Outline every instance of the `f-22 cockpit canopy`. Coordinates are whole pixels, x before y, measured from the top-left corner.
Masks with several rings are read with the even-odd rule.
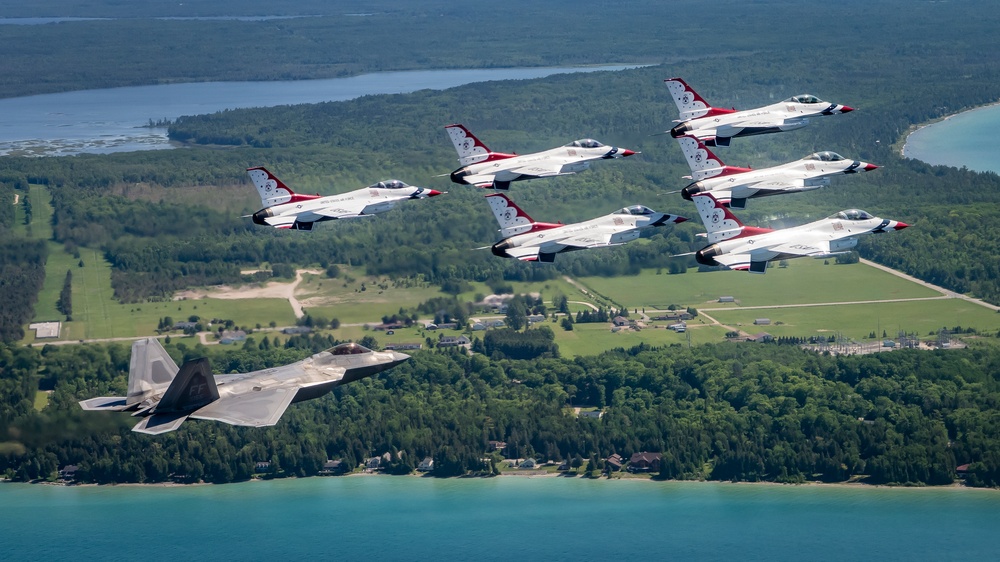
[[[814,153],[807,158],[809,159],[827,162],[846,160],[843,156],[831,151],[822,151]]]
[[[626,207],[619,210],[614,213],[615,214],[629,215],[642,216],[646,216],[654,214],[655,212],[649,208],[642,205],[633,205],[635,206]]]
[[[352,355],[370,353],[372,353],[372,350],[353,342],[340,344],[328,350],[333,356]]]
[[[598,141],[588,138],[583,139],[579,139],[565,145],[565,147],[590,148],[597,148],[605,146]]]
[[[382,181],[369,187],[371,188],[384,189],[400,189],[410,187],[409,185],[402,181],[393,179],[393,180]]]
[[[841,211],[829,217],[831,219],[837,219],[853,221],[868,220],[874,218],[871,214],[863,210],[857,209],[850,209]]]
[[[801,95],[794,96],[785,101],[795,103],[810,104],[825,103],[817,97],[813,95],[807,94],[803,94]]]

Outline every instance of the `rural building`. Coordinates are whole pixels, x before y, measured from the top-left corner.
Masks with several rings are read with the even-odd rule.
[[[756,325],[770,325],[772,321],[768,318],[758,318],[754,320],[753,324]]]
[[[545,316],[540,314],[535,314],[527,316],[527,319],[528,323],[535,323],[542,322],[545,320]]]
[[[401,322],[392,322],[390,323],[384,323],[374,326],[372,329],[376,331],[385,331],[399,329],[406,326]]]
[[[501,319],[495,319],[491,320],[487,320],[485,323],[487,328],[501,328],[505,326],[505,321]]]
[[[732,296],[721,296],[717,299],[719,303],[731,303],[735,302],[735,298]]]
[[[291,327],[285,328],[281,330],[283,334],[290,335],[297,335],[308,334],[312,332],[312,328],[305,326],[297,326],[295,327]]]
[[[633,473],[642,472],[652,472],[659,471],[661,458],[661,453],[639,452],[632,455],[628,464],[628,471]]]
[[[532,470],[537,468],[537,462],[532,458],[527,458],[520,462],[518,468],[522,470]]]
[[[59,479],[65,482],[70,482],[75,481],[76,474],[78,470],[78,465],[67,465],[58,470],[58,475]]]
[[[590,418],[601,419],[604,413],[603,410],[598,409],[598,410],[579,411],[579,417],[584,418]]]
[[[381,466],[382,461],[382,457],[372,457],[365,460],[365,470],[372,471],[379,470]]]
[[[29,325],[29,329],[35,330],[35,339],[54,338],[58,338],[61,330],[61,322],[43,322],[41,323],[33,323]]]
[[[426,457],[418,464],[417,470],[421,472],[429,472],[433,471],[434,465],[434,460],[430,457]]]
[[[173,324],[172,329],[175,330],[184,330],[193,329],[197,326],[197,322],[186,321],[181,322],[177,322]]]
[[[324,464],[319,474],[323,475],[340,474],[347,472],[347,465],[341,460],[327,460]]]
[[[605,459],[605,472],[616,472],[621,470],[624,463],[624,458],[617,454],[613,454]]]
[[[466,345],[471,343],[468,337],[463,335],[461,336],[444,336],[440,338],[437,344],[437,347],[452,347]]]
[[[231,343],[245,341],[247,335],[245,331],[241,330],[236,330],[234,331],[226,331],[222,332],[220,340],[220,344],[229,344]]]
[[[260,461],[255,464],[255,473],[265,473],[270,471],[271,465],[270,461]]]
[[[622,316],[617,316],[613,318],[612,322],[615,326],[619,327],[623,327],[628,326],[629,322],[628,319]]]
[[[472,323],[471,328],[474,331],[482,331],[486,329],[486,325],[484,323],[480,322],[476,322]]]
[[[488,442],[490,452],[491,451],[501,451],[507,446],[507,442],[497,441],[492,440]]]
[[[384,346],[384,349],[388,351],[414,350],[418,350],[422,348],[422,343],[389,343]]]
[[[751,335],[746,338],[747,343],[748,342],[765,343],[773,341],[774,337],[770,333],[762,332],[757,334]]]

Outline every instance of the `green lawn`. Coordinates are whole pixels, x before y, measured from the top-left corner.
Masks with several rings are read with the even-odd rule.
[[[688,322],[689,328],[685,333],[679,333],[663,328],[648,328],[637,332],[628,330],[612,333],[609,324],[575,324],[573,331],[565,331],[560,327],[552,326],[560,352],[563,357],[574,357],[580,355],[593,355],[618,347],[629,348],[644,343],[655,346],[675,344],[687,345],[689,336],[691,345],[724,341],[725,330],[717,327],[704,325],[696,319]]]
[[[901,330],[924,336],[941,328],[951,328],[956,326],[973,327],[985,332],[994,333],[1000,328],[1000,314],[960,299],[944,299],[927,301],[846,305],[768,309],[712,311],[705,312],[721,322],[751,333],[766,332],[776,336],[827,336],[837,332],[854,339],[866,338],[873,330],[879,338],[883,331],[892,338]],[[759,318],[769,318],[772,324],[767,326],[757,326],[752,323]]]
[[[717,302],[720,296],[733,296],[738,302],[729,307],[830,302],[862,301],[939,296],[937,292],[882,271],[862,264],[838,265],[829,260],[830,265],[824,265],[824,260],[800,259],[790,260],[788,268],[772,267],[764,276],[737,271],[720,271],[699,273],[695,268],[684,274],[670,275],[665,273],[658,275],[652,270],[645,270],[640,275],[614,278],[594,277],[580,278],[580,282],[630,308],[664,309],[671,304],[700,307],[710,304],[714,307],[728,306]]]

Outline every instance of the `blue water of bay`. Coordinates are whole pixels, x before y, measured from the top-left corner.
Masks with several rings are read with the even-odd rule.
[[[1000,551],[1000,493],[992,490],[756,485],[516,477],[444,480],[414,477],[350,476],[188,487],[65,487],[12,484],[0,485],[0,527],[3,531],[3,557],[10,560],[72,559],[262,559],[374,558],[391,560],[442,559],[511,560],[526,557],[543,560],[618,559],[629,554],[672,559],[784,560],[893,560],[998,559]]]
[[[51,156],[163,149],[172,148],[164,128],[147,127],[150,121],[172,120],[184,115],[200,115],[234,108],[260,107],[350,100],[364,95],[408,93],[423,89],[440,90],[474,82],[539,78],[562,73],[624,70],[638,65],[607,65],[583,67],[512,68],[385,72],[333,79],[261,82],[212,82],[171,84],[78,91],[0,99],[0,155]]]
[[[996,132],[1000,126],[1000,105],[993,105],[960,113],[943,120],[921,128],[908,136],[903,151],[906,157],[917,159],[931,164],[963,167],[982,172],[989,171],[1000,173],[1000,146],[996,142]]]

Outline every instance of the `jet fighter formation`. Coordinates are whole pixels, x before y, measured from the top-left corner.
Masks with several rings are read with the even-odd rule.
[[[855,160],[849,160],[832,151],[816,152],[802,159],[773,167],[760,169],[741,168],[726,165],[700,141],[690,136],[683,136],[677,139],[693,174],[687,177],[695,181],[681,190],[683,198],[690,201],[694,195],[701,193],[712,193],[718,200],[732,208],[744,209],[748,198],[753,198],[812,190],[830,185],[830,177],[839,174],[850,174],[878,169],[877,165]]]
[[[676,103],[679,113],[678,125],[671,129],[670,133],[675,139],[687,135],[701,140],[708,146],[729,146],[732,138],[787,131],[801,128],[809,124],[809,118],[851,112],[853,108],[843,105],[823,101],[815,96],[807,94],[794,96],[781,102],[754,109],[740,111],[712,106],[699,95],[682,78],[671,78],[664,81]]]
[[[511,182],[574,174],[586,170],[593,161],[621,158],[633,155],[634,151],[605,145],[593,139],[587,138],[574,141],[563,146],[540,152],[521,155],[493,152],[488,148],[463,125],[455,124],[445,127],[458,154],[461,167],[450,174],[451,180],[455,183],[495,189],[509,189]]]
[[[440,191],[412,186],[398,180],[383,181],[361,189],[332,196],[306,195],[295,193],[264,167],[254,167],[247,170],[261,198],[263,208],[251,215],[253,223],[283,229],[312,230],[314,223],[339,219],[365,217],[392,210],[399,201],[424,199],[442,194]]]
[[[394,351],[376,352],[355,343],[344,343],[293,364],[243,374],[213,375],[207,357],[186,362],[179,368],[155,338],[135,341],[132,346],[127,396],[95,398],[79,402],[83,410],[130,412],[132,416],[142,418],[132,431],[154,435],[176,430],[188,418],[219,421],[233,425],[258,427],[275,425],[290,404],[323,396],[337,386],[361,379],[391,368],[409,359],[408,355]]]
[[[797,161],[759,170],[726,166],[708,147],[729,146],[732,138],[804,128],[810,117],[851,112],[852,108],[803,95],[757,109],[742,111],[712,107],[679,77],[664,80],[679,110],[679,124],[669,132],[676,138],[689,165],[693,182],[680,191],[683,198],[693,202],[705,227],[708,245],[692,253],[699,264],[764,274],[770,261],[801,257],[826,257],[853,250],[861,236],[897,231],[909,227],[905,222],[875,217],[860,209],[849,209],[809,224],[778,230],[746,226],[732,213],[731,208],[744,208],[748,199],[811,190],[830,184],[830,176],[878,169],[874,164],[847,159],[832,151],[821,151]],[[393,351],[377,352],[354,343],[342,344],[292,364],[244,374],[212,375],[207,358],[192,360],[178,368],[156,339],[144,339],[133,343],[127,396],[94,398],[80,402],[82,409],[127,412],[142,419],[132,430],[155,435],[178,429],[187,418],[211,420],[256,427],[275,425],[290,404],[324,395],[335,387],[381,372],[407,360],[410,356]],[[557,253],[624,244],[639,237],[642,231],[686,221],[684,217],[655,211],[642,205],[627,206],[611,214],[574,224],[536,222],[503,193],[493,192],[485,197],[500,226],[501,240],[489,247],[494,255],[524,261],[553,262]],[[574,174],[586,170],[593,161],[629,157],[637,152],[607,145],[587,137],[547,151],[523,155],[492,152],[462,124],[446,126],[462,166],[449,175],[454,183],[506,191],[512,182]],[[368,216],[392,210],[399,201],[432,197],[443,193],[389,179],[349,193],[327,196],[297,194],[262,166],[246,170],[261,197],[263,208],[250,216],[254,223],[284,229],[311,230],[316,222]]]
[[[657,212],[641,205],[626,207],[607,215],[579,223],[569,224],[536,222],[504,194],[496,193],[485,196],[501,228],[502,240],[491,247],[492,253],[500,257],[510,257],[525,261],[553,262],[557,253],[624,244],[639,237],[642,230],[687,221],[685,217]]]

